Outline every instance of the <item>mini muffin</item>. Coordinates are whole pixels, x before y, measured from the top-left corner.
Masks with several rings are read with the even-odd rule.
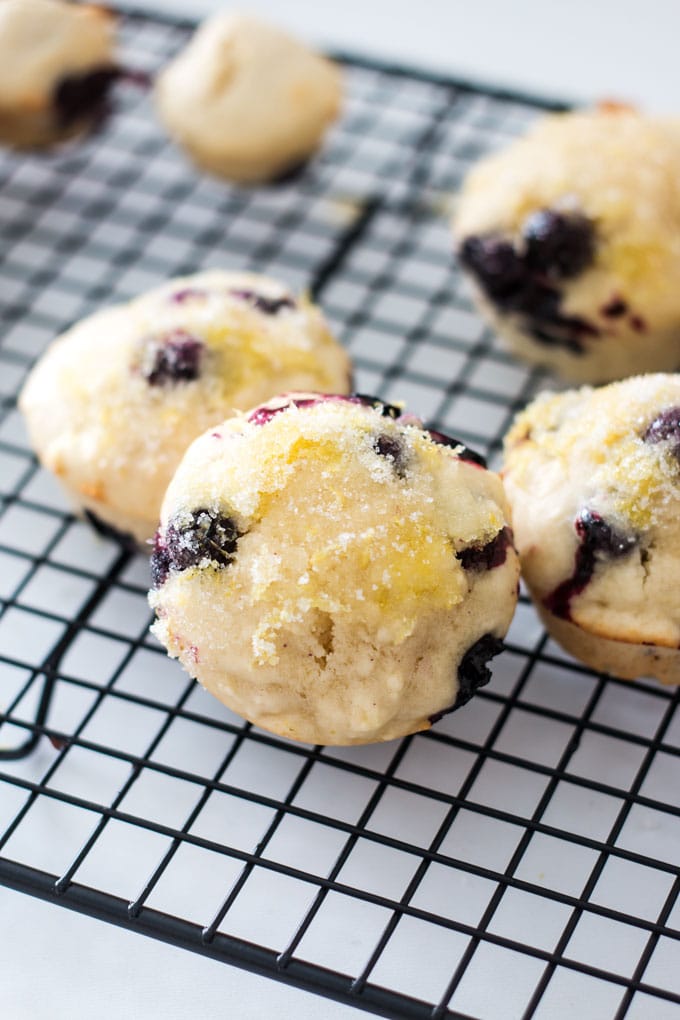
[[[297,299],[277,281],[251,274],[210,271],[169,282],[127,304],[106,309],[80,322],[52,344],[30,374],[20,399],[33,445],[43,465],[56,474],[76,504],[94,521],[143,542],[154,535],[165,490],[188,444],[212,425],[288,386],[348,392],[351,374],[348,357],[331,335],[320,311],[305,298]]]
[[[98,123],[106,111],[109,89],[120,73],[114,57],[115,20],[112,14],[96,5],[66,3],[56,0],[4,0],[0,6],[0,142],[19,148],[45,147],[62,141],[89,129]]]
[[[501,481],[457,441],[424,429],[418,420],[374,398],[289,394],[209,431],[190,446],[167,492],[152,557],[154,632],[172,655],[214,695],[245,718],[282,736],[314,743],[355,744],[387,740],[429,727],[439,716],[465,703],[491,675],[486,662],[499,651],[516,606],[518,569]]]
[[[506,440],[505,486],[512,509],[516,540],[525,579],[548,631],[567,651],[593,668],[625,678],[653,676],[666,683],[680,683],[680,375],[655,374],[631,379],[596,390],[588,387],[558,395],[543,395],[519,415]]]
[[[460,263],[473,282],[480,307],[517,356],[552,369],[570,382],[606,382],[649,371],[672,371],[680,367],[680,178],[680,119],[652,119],[627,108],[609,106],[588,112],[558,114],[542,119],[527,136],[473,168],[463,188],[454,226]]]
[[[216,14],[201,25],[185,49],[161,73],[156,82],[156,101],[158,112],[170,135],[185,148],[197,165],[214,174],[242,183],[267,181],[282,175],[308,158],[318,147],[326,130],[339,114],[341,99],[341,82],[338,68],[277,28],[243,14]]]

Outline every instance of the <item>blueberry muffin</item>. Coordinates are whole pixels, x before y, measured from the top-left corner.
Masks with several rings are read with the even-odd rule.
[[[20,399],[33,445],[43,465],[56,474],[74,501],[99,527],[110,527],[140,542],[153,538],[165,489],[187,446],[196,436],[233,413],[288,387],[347,392],[350,387],[350,365],[346,354],[332,338],[321,312],[305,298],[296,298],[277,281],[251,274],[210,271],[169,282],[127,304],[106,309],[84,320],[53,343],[30,374]]]
[[[649,371],[672,371],[680,367],[680,292],[675,284],[680,275],[680,120],[651,119],[628,108],[610,106],[592,111],[552,115],[539,121],[526,137],[474,167],[463,187],[454,225],[459,263],[471,279],[481,309],[519,357],[549,368],[571,382],[606,382]]]
[[[516,604],[518,569],[501,482],[471,451],[374,398],[288,394],[213,428],[191,445],[167,491],[152,558],[154,633],[174,657],[213,694],[251,722],[283,736],[313,743],[355,744],[386,740],[427,728],[444,713],[465,703],[490,676],[487,661],[500,650]]]
[[[44,147],[57,143],[89,129],[100,121],[106,111],[109,88],[120,74],[114,55],[115,18],[108,11],[95,5],[66,3],[59,0],[4,0],[0,6],[0,143],[20,148]]]
[[[567,651],[593,668],[625,678],[654,677],[667,683],[680,683],[680,375],[657,374],[633,378],[597,390],[587,387],[557,395],[543,395],[519,415],[506,439],[504,481],[511,508],[523,575],[549,632]]]
[[[327,128],[340,113],[341,83],[338,68],[275,27],[241,14],[215,14],[201,25],[185,49],[159,75],[155,89],[157,110],[170,135],[183,146],[198,166],[214,174],[242,183],[262,182],[280,176],[306,160],[318,147]]]

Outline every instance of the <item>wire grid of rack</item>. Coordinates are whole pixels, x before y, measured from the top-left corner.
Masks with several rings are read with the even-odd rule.
[[[233,716],[188,679],[148,635],[147,563],[94,534],[72,515],[28,448],[14,399],[28,368],[56,332],[99,305],[126,298],[170,276],[218,265],[268,272],[316,294],[357,364],[358,389],[396,400],[494,458],[511,417],[544,380],[511,360],[476,317],[451,258],[445,202],[473,160],[522,131],[546,104],[348,59],[346,112],[318,160],[276,187],[240,190],[196,174],[163,136],[143,94],[124,88],[117,114],[98,138],[48,157],[3,155],[0,161],[0,316],[0,597],[0,883],[390,1017],[563,1017],[680,1017],[680,715],[677,694],[660,686],[603,679],[577,665],[546,639],[524,595],[490,687],[426,734],[366,749],[307,747],[273,737]],[[121,25],[130,64],[152,71],[184,42],[189,26],[129,14]]]

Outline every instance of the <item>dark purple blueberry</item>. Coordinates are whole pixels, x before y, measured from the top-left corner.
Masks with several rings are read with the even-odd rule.
[[[473,275],[482,291],[500,313],[518,315],[522,326],[539,344],[563,346],[573,354],[583,354],[585,338],[598,336],[600,332],[597,326],[582,317],[563,314],[561,309],[562,293],[556,281],[575,275],[591,261],[594,250],[594,234],[591,222],[579,214],[568,215],[542,209],[529,218],[525,226],[525,251],[520,251],[509,238],[497,233],[470,236],[463,241],[457,252],[461,263]]]
[[[205,297],[207,292],[203,288],[186,287],[173,292],[169,297],[169,301],[173,303],[182,304],[193,299]]]
[[[264,314],[271,315],[275,315],[284,308],[295,308],[295,303],[291,297],[285,296],[278,298],[270,298],[248,289],[236,289],[230,291],[231,295],[245,301]]]
[[[508,548],[513,545],[513,535],[510,528],[505,527],[489,542],[482,546],[471,546],[460,551],[457,556],[465,570],[476,572],[486,571],[502,565],[506,561]]]
[[[563,213],[547,208],[532,213],[524,223],[522,232],[526,244],[525,263],[531,271],[563,279],[574,277],[591,264],[595,254],[595,231],[591,220],[579,213]]]
[[[623,299],[617,296],[613,296],[600,310],[602,315],[609,318],[618,318],[627,314],[628,310],[628,305]]]
[[[603,556],[607,558],[618,558],[627,554],[637,543],[636,536],[622,533],[606,521],[596,512],[585,508],[575,522],[575,529],[581,541],[582,547],[587,549],[594,555]]]
[[[247,418],[248,422],[259,426],[267,424],[271,419],[280,413],[291,407],[296,407],[301,408],[314,406],[328,399],[344,399],[341,397],[319,396],[315,397],[295,398],[291,398],[284,403],[273,407],[263,406],[258,408]]]
[[[258,407],[247,419],[249,423],[259,426],[265,425],[276,415],[290,406],[292,402],[287,403],[276,407]]]
[[[670,442],[673,455],[680,461],[680,406],[675,406],[666,409],[655,418],[647,428],[642,437],[647,444],[655,444],[661,442]]]
[[[153,338],[150,343],[152,354],[151,364],[145,372],[145,378],[150,385],[161,386],[194,380],[199,377],[204,345],[203,341],[181,329],[177,329],[160,338]]]
[[[597,513],[586,508],[580,514],[573,524],[579,540],[575,556],[574,570],[571,576],[557,587],[544,601],[545,606],[555,615],[564,619],[571,619],[571,599],[581,593],[590,582],[599,563],[608,559],[619,559],[629,554],[638,543],[638,536],[623,533],[607,522]]]
[[[98,68],[83,74],[63,77],[55,87],[52,100],[59,128],[65,129],[80,121],[100,122],[109,113],[109,94],[112,86],[121,76],[121,70],[112,66]]]
[[[353,403],[379,410],[382,416],[396,419],[400,417],[402,411],[394,405],[387,404],[375,397],[359,394],[349,396],[333,394],[321,394],[308,397],[296,398],[291,397],[287,402],[275,407],[261,407],[256,409],[248,419],[251,424],[264,425],[275,416],[289,407],[294,406],[300,408],[312,406],[329,401]]]
[[[150,560],[150,565],[152,588],[157,589],[161,587],[167,579],[172,565],[171,555],[167,547],[163,545],[160,535],[160,530],[157,531],[154,537],[153,550]]]
[[[495,304],[503,307],[513,303],[518,292],[522,290],[526,284],[526,268],[521,257],[515,249],[512,243],[499,235],[491,233],[487,235],[471,236],[465,239],[459,249],[458,256],[463,266],[472,273],[480,287]]]
[[[404,478],[406,473],[407,459],[407,453],[403,443],[399,437],[382,433],[374,437],[373,442],[373,447],[378,455],[391,461],[393,469],[398,477]]]
[[[450,707],[430,716],[429,721],[434,724],[445,715],[465,705],[473,696],[479,688],[488,684],[491,678],[491,672],[487,664],[490,660],[501,652],[504,647],[503,640],[491,634],[485,634],[468,650],[461,661],[458,671],[458,678],[459,686],[455,702]]]
[[[156,533],[151,561],[152,584],[154,588],[161,587],[170,572],[182,571],[206,562],[223,567],[228,565],[234,560],[238,539],[242,536],[233,519],[214,510],[201,508],[188,513],[181,514],[170,520],[163,535],[160,529]]]
[[[84,513],[85,517],[96,532],[104,538],[111,539],[115,541],[124,548],[129,551],[134,552],[138,551],[139,547],[133,535],[127,532],[123,532],[104,521],[91,511],[85,508]]]

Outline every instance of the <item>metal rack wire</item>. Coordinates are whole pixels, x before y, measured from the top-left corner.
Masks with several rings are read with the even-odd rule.
[[[29,450],[14,401],[30,363],[58,331],[99,305],[129,297],[166,277],[213,265],[253,267],[314,291],[356,361],[360,390],[406,400],[411,409],[494,457],[510,420],[543,380],[505,355],[474,314],[451,259],[444,203],[472,161],[517,134],[547,104],[346,58],[346,114],[320,157],[279,187],[242,191],[197,175],[162,135],[143,96],[128,87],[116,116],[99,137],[57,155],[0,157],[0,398],[0,742],[0,883],[389,1017],[562,1017],[576,1009],[599,1018],[680,1017],[680,799],[680,716],[677,693],[653,684],[610,681],[581,668],[547,640],[524,596],[492,683],[462,712],[446,717],[428,733],[378,747],[342,749],[294,745],[244,724],[191,683],[148,634],[147,564],[75,520]],[[188,27],[132,14],[122,21],[130,63],[151,71],[182,43]]]

